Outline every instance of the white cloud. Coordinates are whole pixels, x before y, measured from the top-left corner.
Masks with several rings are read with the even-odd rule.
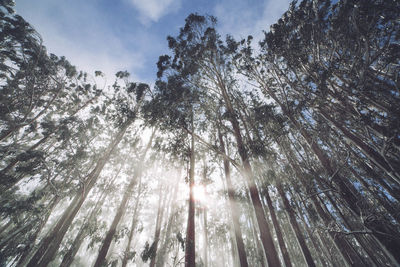
[[[272,0],[264,1],[263,5],[251,5],[248,1],[234,0],[224,0],[214,7],[214,12],[219,22],[219,29],[222,34],[229,34],[238,39],[245,38],[249,35],[252,35],[255,39],[255,41],[259,41],[263,37],[262,30],[268,31],[270,25],[276,22],[289,7],[291,0]]]
[[[131,79],[136,81],[143,80],[135,74],[146,68],[147,60],[145,55],[139,51],[140,47],[133,47],[125,42],[129,41],[129,36],[119,36],[115,29],[119,25],[110,25],[103,19],[105,15],[104,12],[97,9],[92,4],[74,2],[65,4],[55,3],[51,0],[43,0],[43,5],[36,5],[28,1],[22,1],[17,4],[17,12],[21,14],[20,9],[24,18],[33,25],[43,38],[44,44],[50,53],[54,53],[58,56],[65,56],[78,70],[82,70],[94,76],[94,71],[99,70],[106,74],[107,83],[112,83],[117,71],[124,70],[131,72]],[[143,32],[138,33],[134,32],[132,35],[141,39],[152,39],[147,36],[141,36]],[[26,12],[29,10],[33,12]]]
[[[140,13],[141,21],[143,24],[147,24],[152,21],[156,22],[163,16],[169,13],[177,12],[181,6],[181,0],[130,0],[130,1]]]
[[[45,45],[50,48],[50,52],[54,53],[57,55],[65,55],[68,60],[74,65],[78,67],[78,70],[83,70],[93,75],[95,70],[99,70],[106,74],[106,77],[109,83],[115,77],[114,75],[117,71],[124,70],[133,71],[133,79],[138,80],[139,78],[134,76],[134,70],[139,70],[145,66],[145,58],[140,54],[128,50],[123,47],[120,40],[113,36],[107,36],[107,43],[101,40],[96,45],[86,44],[78,44],[73,40],[69,39],[62,35],[58,34],[52,34],[52,39],[45,41]]]
[[[277,22],[277,21],[283,14],[285,12],[288,10],[291,0],[280,0],[276,1],[269,0],[266,4],[264,8],[262,17],[257,21],[255,25],[255,29],[260,29],[258,30],[259,32],[255,35],[259,38],[261,34],[261,30],[269,31],[269,27],[273,24]]]

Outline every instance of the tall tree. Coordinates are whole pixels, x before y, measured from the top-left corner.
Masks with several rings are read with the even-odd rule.
[[[142,176],[143,168],[143,163],[148,152],[151,147],[154,135],[156,134],[154,129],[150,138],[142,154],[138,160],[138,165],[134,169],[134,173],[125,191],[122,199],[115,215],[112,223],[103,241],[101,246],[96,260],[93,266],[102,266],[107,255],[110,246],[118,225],[121,219],[125,213],[127,204],[130,197],[132,193],[133,188],[137,183],[138,177]]]
[[[230,94],[234,80],[228,70],[227,59],[223,49],[222,43],[219,39],[214,27],[216,22],[216,18],[210,17],[206,18],[195,14],[190,14],[186,20],[185,26],[181,30],[177,38],[168,37],[169,45],[170,49],[174,52],[174,57],[172,63],[169,56],[160,58],[159,64],[159,77],[168,69],[176,70],[189,84],[196,86],[204,94],[209,94],[217,97],[222,102],[226,116],[231,124],[236,141],[237,149],[242,161],[244,171],[243,173],[249,189],[259,228],[261,239],[269,264],[276,266],[280,265],[279,259],[274,244],[269,226],[266,219],[258,191],[254,179],[247,148],[246,148],[241,131],[239,122],[236,115]]]
[[[102,156],[98,161],[94,169],[85,177],[84,184],[81,190],[74,198],[69,206],[65,211],[52,230],[44,238],[37,251],[29,262],[27,266],[35,266],[39,265],[46,266],[54,257],[64,236],[80,208],[99,177],[101,172],[122,139],[129,126],[134,122],[136,114],[139,108],[139,104],[137,104],[133,110],[125,110],[126,114],[126,118],[121,119],[125,120],[115,136],[110,143]],[[136,88],[137,86],[137,100],[140,102],[148,85],[142,84],[137,85],[132,83],[128,88],[128,92]],[[122,103],[121,109],[126,108]]]

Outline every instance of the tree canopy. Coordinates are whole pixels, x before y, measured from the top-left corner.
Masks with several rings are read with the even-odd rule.
[[[0,266],[275,266],[400,266],[400,127],[400,2],[393,0],[342,1],[304,0],[292,2],[280,19],[267,30],[257,44],[251,35],[241,40],[219,34],[217,17],[190,13],[176,35],[165,38],[170,52],[159,57],[154,86],[138,81],[132,81],[127,71],[116,72],[114,82],[99,86],[99,80],[106,79],[101,71],[90,74],[78,70],[65,58],[48,53],[38,32],[14,11],[13,1],[1,1],[0,9]]]

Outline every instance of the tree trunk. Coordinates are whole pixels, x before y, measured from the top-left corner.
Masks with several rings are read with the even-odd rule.
[[[203,210],[203,224],[204,228],[203,230],[204,238],[203,248],[204,256],[203,254],[204,262],[204,266],[207,267],[208,267],[208,235],[207,218],[207,209],[204,205]]]
[[[139,182],[137,195],[134,210],[132,216],[131,224],[128,238],[128,242],[125,249],[123,256],[122,263],[121,267],[126,267],[128,260],[130,252],[130,249],[133,238],[133,234],[135,230],[137,222],[138,212],[139,204],[140,200],[140,196],[142,192],[142,186],[141,177],[139,177]]]
[[[68,251],[64,256],[62,261],[59,267],[67,267],[71,265],[73,261],[76,254],[87,235],[87,229],[89,225],[95,218],[98,215],[99,209],[103,204],[107,196],[106,192],[113,184],[122,169],[123,165],[121,165],[117,172],[100,195],[97,200],[95,205],[89,214],[85,219],[79,231],[70,247]]]
[[[37,220],[33,220],[28,223],[20,227],[11,233],[8,233],[7,236],[5,236],[3,240],[0,241],[0,251],[6,246],[8,242],[20,233],[22,232],[33,225],[36,221]]]
[[[243,267],[248,267],[248,263],[244,245],[239,220],[239,213],[238,215],[239,208],[237,204],[236,205],[235,192],[232,183],[230,175],[230,171],[229,162],[225,157],[223,161],[224,167],[225,176],[227,187],[228,195],[230,212],[231,214],[235,237],[238,254],[239,258],[240,266]],[[223,137],[219,129],[218,128],[218,132],[221,150],[222,154],[226,154],[225,146],[224,142]]]
[[[6,230],[12,225],[12,221],[10,218],[9,221],[3,225],[0,229],[0,238],[5,231],[6,233]]]
[[[114,217],[113,221],[104,239],[100,249],[96,260],[93,267],[99,267],[103,264],[108,252],[110,246],[118,225],[125,213],[127,204],[130,197],[131,197],[132,191],[137,182],[138,177],[142,176],[143,166],[139,165],[140,166],[135,166],[134,174],[132,178],[124,193],[123,197],[119,206],[117,212]],[[155,130],[153,130],[152,134],[146,147],[138,162],[139,164],[143,164],[145,158],[147,153],[151,146],[153,138],[155,134]]]
[[[276,215],[275,212],[271,198],[268,191],[268,188],[265,188],[264,193],[263,195],[267,203],[268,208],[270,212],[275,231],[277,236],[278,242],[282,255],[286,267],[290,267],[292,266],[288,251],[287,250],[283,237],[281,229]]]
[[[344,200],[355,214],[359,214],[360,210],[357,204],[361,199],[359,198],[362,196],[356,196],[352,193],[355,192],[354,185],[347,183],[343,177],[339,173],[333,169],[331,162],[329,158],[316,142],[314,142],[308,132],[302,127],[301,128],[299,124],[285,106],[281,103],[273,92],[269,90],[265,89],[268,93],[279,105],[284,113],[289,119],[293,124],[300,132],[327,172],[331,177],[329,178],[333,181],[339,186],[340,192]],[[391,252],[398,262],[400,262],[400,255],[397,251],[396,247],[400,246],[400,239],[396,238],[388,238],[387,234],[392,234],[393,232],[389,225],[384,226],[374,223],[374,234],[385,246],[387,250]],[[384,234],[379,234],[379,232],[383,232]]]
[[[162,245],[158,254],[158,258],[156,264],[157,267],[161,267],[165,265],[164,263],[165,261],[165,256],[170,239],[171,230],[172,230],[173,221],[175,217],[176,205],[176,201],[179,185],[180,171],[175,182],[174,190],[172,198],[170,216],[169,214],[168,224],[165,232],[165,236],[163,245]]]
[[[42,220],[41,221],[38,228],[30,239],[30,241],[27,247],[25,248],[23,253],[19,259],[18,262],[16,266],[21,267],[25,265],[27,260],[30,253],[30,249],[33,248],[34,245],[37,239],[37,238],[48,221],[49,218],[52,212],[55,207],[59,202],[62,198],[60,196],[56,195],[51,202],[48,208],[48,210],[46,214]]]
[[[298,224],[296,219],[295,214],[287,198],[282,185],[280,181],[278,179],[276,183],[277,189],[278,191],[281,196],[285,210],[288,215],[290,223],[295,234],[303,254],[308,266],[316,267],[314,266],[316,266],[309,250],[305,241],[304,236]]]
[[[320,114],[329,122],[342,132],[345,136],[348,141],[359,148],[363,153],[366,156],[377,166],[385,172],[391,177],[398,182],[400,182],[400,177],[399,170],[391,168],[393,166],[399,166],[399,162],[394,162],[394,164],[389,164],[387,160],[377,152],[368,145],[364,143],[361,139],[356,136],[349,131],[329,115],[327,113],[323,108],[319,108]]]
[[[335,242],[337,248],[341,253],[346,262],[351,265],[362,266],[363,264],[362,260],[361,260],[359,255],[355,252],[351,245],[346,240],[331,232],[329,234]],[[281,146],[284,153],[295,173],[298,180],[304,188],[308,188],[307,187],[306,181],[300,167],[293,156],[290,152],[290,150],[278,143]],[[312,196],[311,198],[313,205],[317,212],[319,216],[327,227],[334,222],[327,212],[322,208],[323,203],[319,202],[317,196]],[[320,181],[316,180],[317,184]]]
[[[234,133],[239,154],[243,164],[245,180],[249,189],[250,195],[254,209],[255,209],[256,218],[260,232],[260,237],[269,266],[281,266],[280,261],[272,238],[271,231],[265,216],[264,211],[257,187],[253,175],[254,175],[250,163],[247,150],[244,144],[240,129],[239,123],[235,116],[235,113],[233,108],[227,91],[221,79],[219,79],[219,86],[224,99],[226,108],[229,113],[229,117]]]
[[[103,157],[99,159],[95,167],[90,174],[88,174],[85,180],[84,185],[80,193],[77,194],[67,209],[66,209],[54,228],[44,237],[43,242],[38,249],[28,264],[27,267],[47,266],[54,257],[60,245],[63,238],[72,222],[87,196],[93,187],[105,165],[108,161],[112,153],[113,153],[120,142],[126,131],[133,121],[131,118],[124,124],[108,147]]]
[[[189,202],[188,215],[187,228],[185,248],[185,267],[195,267],[195,205],[193,193],[194,180],[195,160],[195,149],[194,151],[195,139],[193,133],[191,137],[190,160],[189,183],[190,192],[189,193]],[[194,131],[193,122],[193,116],[192,119],[192,131]]]
[[[162,200],[163,196],[162,195],[162,185],[160,185],[159,201],[156,222],[156,226],[153,244],[154,246],[154,253],[156,254],[152,255],[152,256],[149,267],[154,267],[156,262],[157,254],[158,242],[159,244],[161,229],[161,222],[163,221],[163,217],[166,201],[167,203],[166,195],[164,196],[164,200]]]
[[[355,234],[354,237],[368,256],[368,258],[367,259],[363,259],[364,264],[370,266],[371,262],[367,263],[364,261],[370,259],[375,266],[380,266],[381,264],[378,259],[380,254],[377,250],[373,251],[371,250],[372,242],[373,241],[366,242],[365,238],[361,235],[359,235]],[[342,219],[345,226],[347,228],[351,231],[357,231],[357,227],[354,226],[349,219],[342,211],[329,195],[327,195],[328,198],[332,206],[337,212],[341,219]]]
[[[310,221],[310,220],[301,208],[298,200],[294,200],[296,201],[293,201],[296,207],[297,211],[300,215],[300,218],[309,237],[320,261],[322,266],[327,266],[327,260],[328,260],[330,256],[326,253],[325,249],[321,247],[320,243],[315,239],[314,234],[314,233],[310,231],[310,227],[312,229],[313,226],[309,227]],[[296,198],[293,192],[290,187],[289,190],[291,197]]]

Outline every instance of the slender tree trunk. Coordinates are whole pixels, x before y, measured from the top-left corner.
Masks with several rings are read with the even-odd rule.
[[[392,166],[396,166],[396,167],[400,165],[398,162],[394,162],[394,165],[388,163],[388,161],[381,155],[373,149],[368,145],[364,143],[361,139],[356,136],[349,131],[329,115],[327,113],[324,109],[320,108],[318,110],[324,118],[342,132],[345,136],[348,141],[359,148],[363,153],[366,156],[377,166],[385,172],[391,177],[398,182],[400,181],[400,177],[398,169],[393,169]]]
[[[190,192],[189,193],[189,205],[188,212],[187,231],[186,235],[185,254],[185,267],[195,267],[195,205],[193,193],[194,180],[195,160],[195,152],[194,148],[195,144],[195,139],[193,133],[191,137],[190,160],[189,183]],[[194,130],[193,117],[192,118],[192,132]]]
[[[373,177],[373,179],[377,181],[379,185],[381,185],[384,189],[388,191],[393,198],[395,198],[399,203],[400,201],[400,189],[399,184],[396,183],[397,186],[390,185],[385,179],[381,177],[381,174],[378,174],[374,169],[369,166],[364,162],[361,162],[361,164],[368,174]]]
[[[232,262],[233,262],[232,266],[240,266],[240,263],[238,255],[239,255],[237,248],[235,237],[235,235],[233,227],[230,227],[230,231],[229,232],[230,234],[229,239],[231,247],[231,250],[230,250],[232,258]],[[209,254],[212,255],[212,254],[213,253]]]
[[[89,225],[95,218],[99,214],[99,209],[103,204],[107,196],[106,192],[107,192],[109,188],[113,185],[121,170],[122,170],[123,165],[122,163],[117,172],[100,195],[97,200],[95,205],[90,212],[86,217],[79,231],[70,247],[68,251],[64,256],[60,265],[60,267],[67,267],[71,265],[82,243],[88,234],[87,229]]]
[[[357,204],[360,200],[361,196],[355,196],[353,192],[357,192],[354,187],[354,185],[348,183],[338,172],[333,169],[329,158],[316,142],[313,141],[311,137],[305,129],[299,126],[298,122],[294,118],[287,110],[286,107],[281,104],[272,91],[270,94],[273,98],[281,107],[285,114],[300,132],[327,172],[331,176],[331,180],[335,182],[339,186],[340,192],[344,200],[355,214],[359,214],[360,210]],[[397,251],[397,249],[400,245],[400,240],[398,237],[390,238],[388,237],[395,232],[389,225],[383,225],[375,222],[369,226],[373,229],[374,234],[384,245],[388,251],[390,251],[395,258],[400,264],[400,255]]]
[[[341,253],[346,262],[350,265],[362,266],[363,264],[362,260],[361,260],[359,255],[355,252],[351,245],[345,239],[341,238],[333,233],[329,232],[329,236],[330,235],[334,241],[337,248]],[[294,169],[296,176],[304,188],[308,188],[303,174],[300,167],[293,156],[290,152],[290,150],[283,146],[279,143],[282,149],[292,168]],[[320,202],[316,196],[312,196],[311,198],[313,205],[322,221],[323,221],[326,227],[328,227],[334,222],[327,212],[322,208],[323,203]],[[316,180],[317,184],[320,181]]]
[[[203,254],[204,262],[204,266],[207,267],[208,267],[208,234],[207,217],[207,207],[204,206],[203,209],[203,227],[204,225],[203,232],[204,236],[203,245],[203,250],[204,256]]]
[[[309,225],[310,221],[308,217],[305,218],[304,210],[302,210],[297,199],[294,202],[297,211],[300,215],[301,222],[302,222],[307,233],[307,234],[311,241],[321,264],[324,266],[328,265],[327,264],[327,260],[329,259],[329,256],[327,255],[325,250],[321,248],[320,244],[315,238],[313,234],[310,230],[310,226]],[[291,198],[295,198],[295,196],[291,188],[289,188],[289,193],[290,191]],[[309,223],[305,222],[307,220]]]
[[[106,257],[118,225],[125,213],[127,204],[130,197],[133,189],[137,182],[138,177],[142,176],[143,166],[139,165],[140,166],[136,166],[133,177],[132,177],[130,182],[125,191],[122,199],[112,223],[104,239],[100,249],[96,260],[93,267],[99,267],[103,264]],[[144,151],[139,160],[139,164],[143,164],[145,158],[147,153],[151,146],[153,138],[155,134],[155,130],[153,130],[152,134],[148,143]]]
[[[131,118],[124,124],[108,147],[103,157],[98,160],[96,166],[86,178],[81,192],[77,194],[67,209],[66,209],[54,228],[44,237],[43,242],[38,249],[28,264],[27,267],[47,266],[54,257],[60,245],[63,238],[72,222],[87,196],[93,187],[105,165],[108,161],[112,153],[113,153],[120,142],[126,131],[133,121]]]
[[[33,248],[34,245],[37,239],[37,238],[48,221],[49,218],[52,212],[56,205],[60,202],[61,198],[61,197],[57,195],[54,198],[50,204],[48,208],[48,210],[45,216],[40,223],[38,227],[38,228],[30,239],[30,242],[24,250],[23,254],[20,257],[16,266],[21,267],[25,265],[27,260],[30,253],[30,249]]]
[[[354,235],[354,237],[361,246],[361,247],[368,256],[368,258],[362,261],[367,265],[371,265],[371,262],[367,263],[364,261],[368,259],[372,261],[372,263],[378,266],[380,265],[379,261],[378,260],[380,253],[377,252],[379,251],[372,251],[370,248],[372,244],[367,244],[364,239],[363,236],[359,235]],[[343,221],[345,227],[349,229],[350,231],[357,230],[357,229],[351,222],[347,216],[343,214],[342,210],[339,207],[328,194],[327,197],[332,206],[337,212],[340,217]]]
[[[171,206],[171,210],[169,216],[167,227],[165,231],[165,236],[163,244],[160,249],[159,253],[158,254],[158,258],[156,264],[157,267],[161,267],[164,266],[165,258],[167,250],[167,247],[170,241],[170,236],[174,219],[175,217],[176,205],[176,201],[179,185],[180,171],[175,182],[174,190],[172,198]]]
[[[396,252],[396,247],[400,247],[400,237],[398,233],[397,229],[391,226],[391,224],[384,221],[377,220],[369,224],[366,222],[364,223],[368,228],[372,230],[372,232],[377,238],[386,248],[400,264],[400,257]],[[337,206],[334,200],[328,194],[326,195],[333,207],[341,214],[341,210]],[[357,229],[348,223],[348,219],[343,215],[341,215],[344,221],[347,226],[351,230]],[[352,184],[350,184],[350,191],[351,189],[354,193],[356,190]],[[362,245],[362,241],[359,236],[355,236],[355,239],[359,241]],[[371,254],[375,255],[376,251],[375,252],[371,252]],[[365,249],[369,249],[368,245]],[[359,259],[362,261],[364,260],[361,258]],[[355,212],[352,210],[353,214]],[[318,185],[322,186],[321,184]],[[362,200],[365,201],[367,200]]]
[[[378,193],[373,191],[371,186],[366,182],[364,178],[359,175],[350,165],[349,167],[350,171],[351,171],[357,180],[362,184],[364,188],[371,196],[375,198],[380,205],[385,208],[387,212],[391,215],[396,222],[400,225],[400,216],[399,212],[392,203],[389,202],[387,198],[381,197]]]
[[[238,253],[240,265],[242,267],[247,267],[248,265],[247,258],[246,254],[239,221],[239,213],[238,215],[239,208],[237,204],[236,205],[235,192],[232,183],[230,175],[230,171],[229,162],[225,157],[223,161],[224,167],[225,177],[227,185],[229,204],[235,236],[235,241]],[[225,146],[224,142],[223,137],[220,131],[218,131],[219,138],[222,154],[226,154]]]
[[[298,224],[293,210],[287,198],[282,185],[280,181],[278,179],[276,184],[278,192],[281,196],[287,215],[288,213],[290,223],[295,234],[299,244],[302,251],[303,257],[304,257],[306,261],[308,266],[312,266],[314,267],[316,266],[312,257],[310,250],[309,250],[305,241],[304,236]]]
[[[118,208],[116,215],[115,215],[112,223],[103,241],[98,254],[97,258],[95,262],[94,267],[102,266],[106,257],[118,225],[124,214],[125,213],[127,204],[130,197],[133,189],[136,183],[136,180],[139,174],[135,174],[131,179],[130,183],[129,184],[126,188],[125,192]]]
[[[128,242],[125,249],[123,256],[122,263],[121,267],[126,267],[129,257],[131,245],[133,238],[133,234],[135,230],[137,222],[139,204],[140,202],[140,196],[142,192],[142,186],[141,177],[139,177],[138,193],[137,194],[134,210],[132,216],[131,224],[128,238]]]
[[[12,221],[10,218],[9,221],[0,228],[0,236],[12,225]]]
[[[233,108],[227,91],[221,79],[219,79],[219,86],[225,102],[226,107],[229,113],[230,118],[229,118],[233,129],[239,154],[243,164],[245,179],[250,192],[251,199],[255,212],[259,230],[260,230],[260,236],[261,240],[268,263],[271,266],[281,266],[280,261],[273,240],[270,228],[266,219],[264,211],[258,190],[254,179],[253,172],[249,159],[247,150],[244,144],[240,129],[239,123],[235,116],[235,113]]]
[[[263,248],[261,243],[257,235],[257,231],[255,221],[257,220],[255,219],[254,218],[254,214],[250,215],[250,225],[252,233],[254,245],[256,249],[258,256],[257,260],[261,267],[266,267],[265,262],[265,255],[263,252]],[[251,211],[250,212],[251,214]]]
[[[289,254],[286,247],[283,237],[283,236],[277,217],[275,213],[275,210],[273,206],[271,198],[268,191],[268,188],[265,188],[264,193],[263,195],[267,203],[267,205],[271,215],[271,217],[277,237],[280,248],[284,262],[286,267],[290,267],[292,266]]]
[[[7,247],[7,243],[16,236],[30,227],[37,221],[35,220],[33,220],[28,223],[20,227],[11,233],[8,233],[7,236],[4,237],[4,239],[0,241],[0,252],[6,245]]]
[[[154,252],[155,254],[152,256],[149,267],[154,267],[156,262],[157,254],[158,242],[159,244],[161,229],[161,223],[163,220],[163,216],[165,208],[165,204],[167,200],[166,193],[163,197],[162,192],[162,187],[160,184],[160,190],[158,208],[157,216],[156,221],[156,226],[153,244],[155,249]],[[164,196],[164,200],[162,200],[163,198]]]

